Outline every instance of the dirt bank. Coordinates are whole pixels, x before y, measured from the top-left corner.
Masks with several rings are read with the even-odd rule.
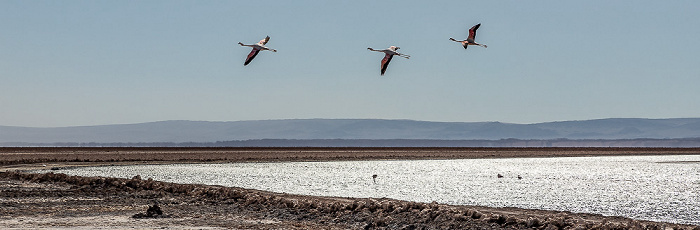
[[[104,163],[181,162],[259,162],[282,161],[327,161],[350,160],[395,159],[458,159],[491,158],[546,157],[597,156],[642,155],[669,155],[700,154],[700,148],[435,148],[293,148],[244,148],[194,147],[190,148],[182,147],[84,147],[0,147],[0,167],[6,168],[24,164],[49,163]]]
[[[495,208],[418,203],[388,199],[360,199],[302,196],[228,187],[200,185],[186,185],[154,181],[137,177],[130,179],[68,176],[64,174],[30,174],[18,172],[0,172],[0,226],[7,228],[56,228],[63,227],[106,228],[231,228],[254,229],[308,229],[312,228],[329,229],[529,229],[700,229],[700,227],[641,221],[617,217],[606,217],[598,215],[506,208]],[[149,218],[134,218],[156,203],[164,214]]]

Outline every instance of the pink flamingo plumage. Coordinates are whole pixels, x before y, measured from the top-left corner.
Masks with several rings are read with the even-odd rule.
[[[410,55],[402,54],[395,51],[401,48],[394,46],[390,46],[389,48],[381,50],[376,50],[371,48],[367,48],[368,50],[377,52],[381,52],[385,53],[385,57],[382,59],[381,66],[381,75],[385,75],[384,74],[391,60],[394,55],[408,59],[410,58]]]
[[[261,50],[268,50],[273,52],[277,52],[277,50],[268,48],[268,47],[263,46],[270,40],[270,36],[266,36],[266,38],[262,40],[261,40],[256,44],[250,45],[246,45],[240,42],[238,44],[242,46],[252,47],[253,48],[251,52],[248,55],[244,63],[244,66],[249,64],[257,55]]]
[[[476,32],[478,28],[479,28],[481,24],[477,24],[469,29],[469,35],[467,39],[465,40],[460,41],[450,37],[449,39],[456,42],[460,42],[464,48],[465,49],[467,49],[469,45],[475,45],[487,48],[487,46],[482,44],[477,43],[475,42]]]

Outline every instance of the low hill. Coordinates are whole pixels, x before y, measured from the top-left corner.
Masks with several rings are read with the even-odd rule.
[[[68,127],[47,128],[0,126],[0,143],[57,143],[61,142],[84,143],[94,142],[99,143],[209,142],[273,139],[303,140],[330,139],[375,140],[487,140],[519,139],[524,140],[549,140],[564,139],[587,140],[652,139],[679,139],[700,137],[700,118],[653,119],[631,118],[612,118],[592,120],[552,122],[529,124],[519,124],[495,122],[438,122],[406,120],[356,119],[300,119],[218,122],[196,121],[166,121],[132,124]]]

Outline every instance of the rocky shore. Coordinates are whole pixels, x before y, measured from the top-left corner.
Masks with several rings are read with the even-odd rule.
[[[47,228],[68,228],[91,229],[97,228],[122,229],[153,229],[160,228],[183,229],[401,229],[685,229],[700,230],[700,226],[672,224],[590,214],[510,208],[496,208],[473,206],[461,206],[432,203],[420,203],[381,198],[357,199],[353,198],[304,196],[219,186],[179,184],[155,181],[135,175],[132,179],[71,176],[53,173],[39,174],[29,173],[19,170],[50,165],[71,165],[76,163],[72,161],[60,164],[49,162],[36,163],[29,165],[6,164],[0,175],[0,228],[6,229]],[[125,163],[149,163],[145,162],[120,162]]]

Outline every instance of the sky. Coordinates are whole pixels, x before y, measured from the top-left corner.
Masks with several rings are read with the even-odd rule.
[[[281,119],[340,118],[401,119],[432,121],[531,123],[609,118],[665,118],[700,117],[700,1],[558,1],[379,1],[373,0],[305,1],[27,1],[0,0],[0,126],[56,127],[137,123],[168,120],[224,121]],[[371,52],[366,48],[383,49],[393,45],[400,47],[399,52],[411,55],[410,59],[394,58],[384,76],[380,76],[381,53]],[[254,44],[266,36],[272,37],[267,45],[278,53],[263,51],[247,67],[242,64],[250,49],[236,43]],[[468,27],[481,23],[476,40],[489,48],[473,46],[466,50],[448,38],[466,39]]]

